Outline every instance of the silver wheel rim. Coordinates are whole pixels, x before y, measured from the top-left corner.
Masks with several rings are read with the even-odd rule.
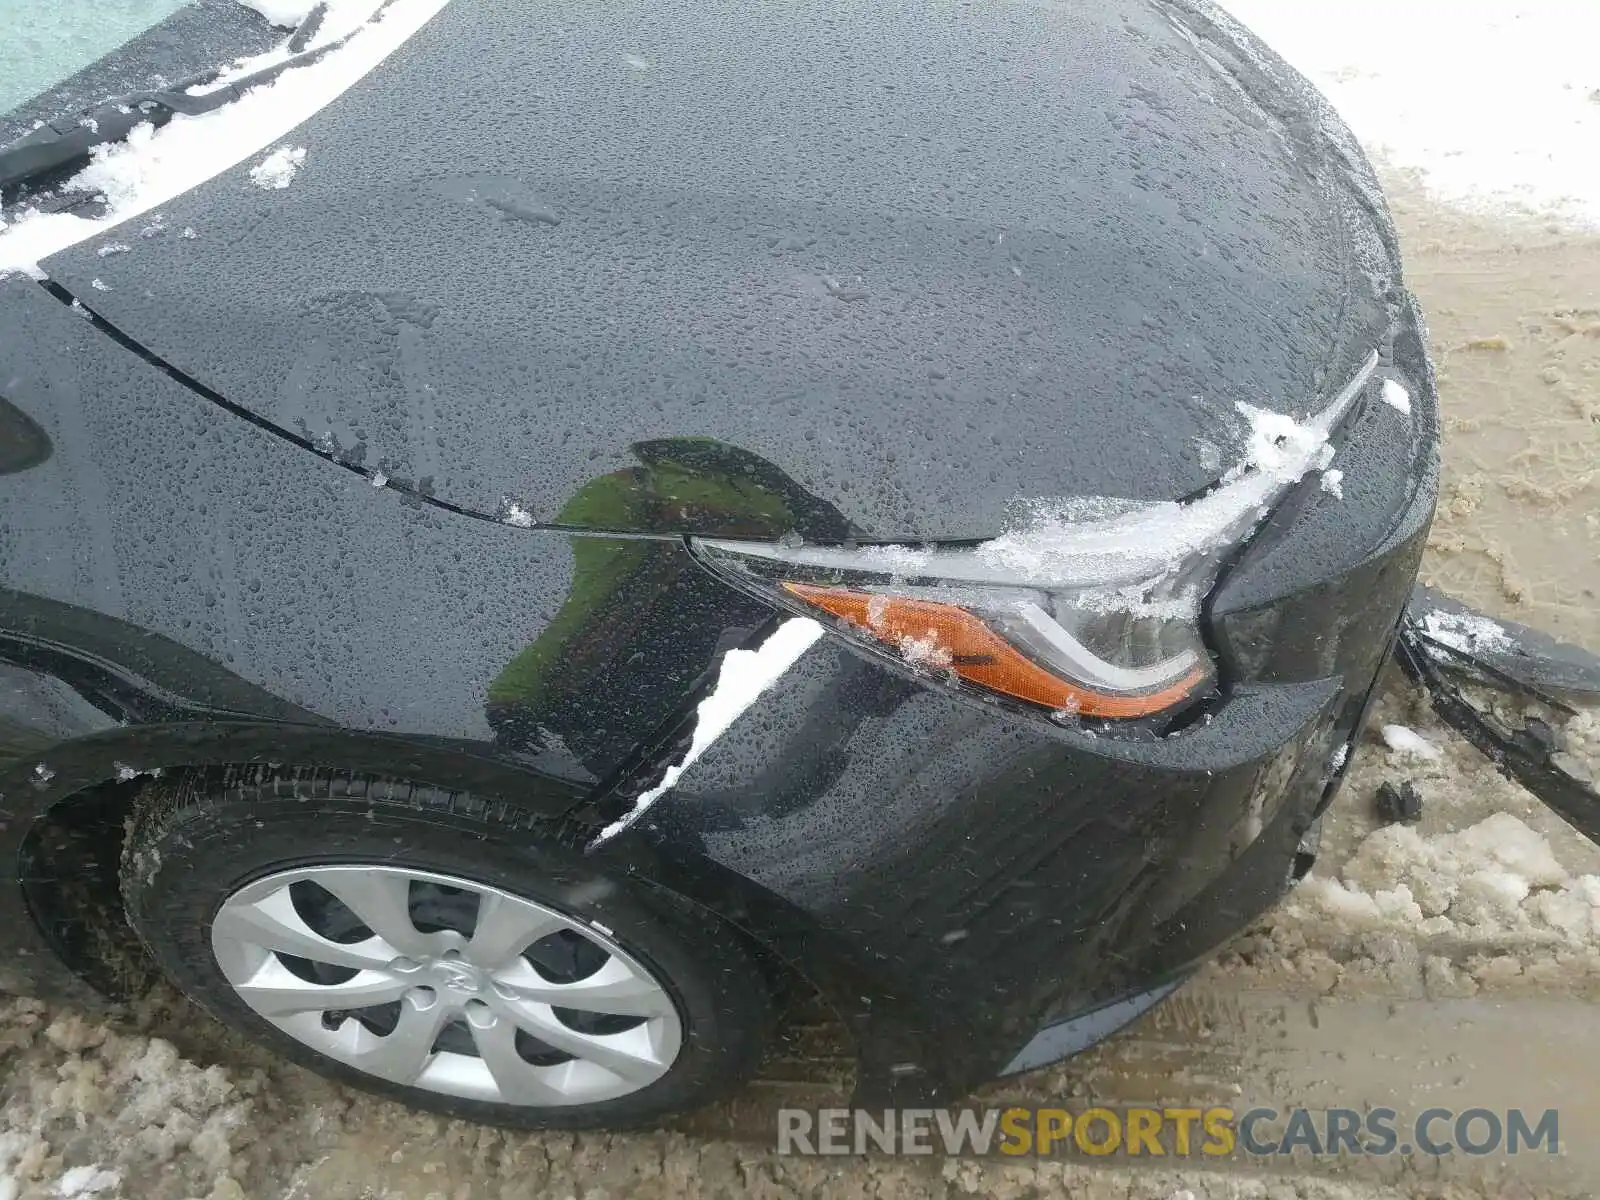
[[[659,981],[596,926],[485,884],[445,875],[388,866],[344,865],[295,868],[252,882],[229,896],[213,919],[212,949],[221,971],[242,1001],[277,1029],[330,1058],[382,1080],[458,1097],[521,1106],[574,1105],[615,1099],[650,1085],[669,1071],[683,1043],[677,1007]]]

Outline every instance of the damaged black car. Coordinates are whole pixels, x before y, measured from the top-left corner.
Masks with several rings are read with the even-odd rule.
[[[1444,669],[1407,613],[1436,497],[1439,421],[1424,332],[1377,183],[1348,132],[1304,79],[1204,0],[959,7],[808,4],[760,11],[691,4],[560,6],[508,0],[339,0],[284,29],[231,0],[195,0],[0,119],[0,984],[92,1004],[164,976],[223,1023],[320,1072],[428,1109],[500,1124],[585,1127],[648,1123],[733,1090],[762,1063],[783,995],[814,992],[854,1041],[861,1102],[935,1103],[1080,1051],[1154,1005],[1292,886],[1403,626],[1418,674]]]

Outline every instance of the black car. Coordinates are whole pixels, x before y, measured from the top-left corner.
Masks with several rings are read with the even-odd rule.
[[[855,1040],[860,1102],[929,1103],[1077,1052],[1156,1003],[1303,872],[1410,596],[1436,496],[1438,413],[1424,336],[1375,179],[1349,135],[1306,81],[1205,0],[749,6],[434,0],[319,6],[292,32],[229,0],[197,0],[0,122],[0,182],[0,738],[0,962],[8,987],[80,1000],[137,986],[148,961],[221,1021],[325,1074],[441,1112],[528,1126],[623,1125],[702,1103],[757,1068],[779,995],[814,988]]]

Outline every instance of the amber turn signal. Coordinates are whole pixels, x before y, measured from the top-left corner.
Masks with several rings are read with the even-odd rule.
[[[1128,718],[1155,714],[1187,698],[1208,675],[1199,665],[1180,680],[1149,693],[1117,695],[1094,690],[1060,677],[1037,664],[988,627],[978,615],[953,605],[788,581],[781,586],[796,598],[846,621],[901,652],[910,663],[950,669],[968,682],[1030,703],[1091,717]]]

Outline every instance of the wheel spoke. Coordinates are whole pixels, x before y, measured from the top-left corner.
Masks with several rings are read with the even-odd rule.
[[[488,1024],[468,1020],[468,1026],[480,1056],[495,1082],[502,1101],[511,1104],[540,1105],[560,1102],[564,1099],[559,1090],[541,1081],[536,1068],[521,1057],[515,1046],[517,1026],[503,1016]]]
[[[658,984],[633,969],[614,954],[598,971],[583,979],[568,984],[546,980],[529,964],[522,962],[510,970],[495,974],[495,983],[518,1000],[538,1003],[590,1013],[645,1017],[665,1016],[675,1012],[671,1000]]]
[[[362,971],[346,982],[334,984],[318,984],[303,979],[291,972],[275,957],[269,957],[247,981],[236,981],[233,985],[241,998],[262,1015],[271,1018],[318,1010],[359,1008],[384,1004],[400,999],[411,986],[406,982],[374,971]]]
[[[556,1049],[596,1064],[627,1080],[643,1083],[652,1081],[662,1073],[672,1056],[662,1054],[647,1024],[617,1034],[595,1035],[582,1033],[563,1024],[546,1004],[508,1002],[501,1009],[534,1038]]]
[[[443,948],[437,935],[425,934],[417,930],[410,916],[410,880],[405,875],[381,870],[328,870],[315,874],[314,881],[338,898],[371,930],[401,954],[418,958],[427,956]]]
[[[295,909],[289,888],[284,887],[253,903],[230,903],[219,911],[213,923],[213,936],[296,956],[315,962],[360,969],[383,966],[399,953],[380,939],[370,938],[355,944],[338,943],[322,936],[309,927]]]
[[[343,1048],[343,1059],[351,1065],[396,1083],[414,1083],[433,1057],[433,1048],[440,1031],[453,1015],[451,1007],[434,997],[425,1009],[413,993],[402,999],[398,1023],[389,1034],[378,1035],[357,1020],[348,1020],[344,1028],[349,1030],[349,1044]]]
[[[503,894],[485,893],[480,896],[476,925],[472,936],[463,949],[464,958],[479,966],[492,969],[512,958],[543,937],[569,927],[568,923],[534,905]]]

